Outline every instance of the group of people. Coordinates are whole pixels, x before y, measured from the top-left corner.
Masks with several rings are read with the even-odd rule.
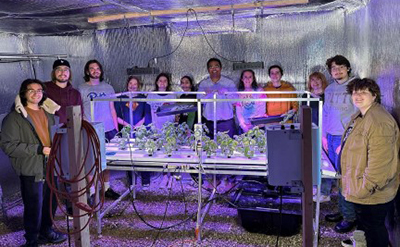
[[[116,101],[95,101],[93,113],[91,109],[91,100],[95,98],[114,95],[115,91],[112,86],[104,82],[104,72],[101,64],[96,60],[89,60],[84,67],[84,82],[76,89],[71,85],[72,76],[69,62],[61,58],[54,62],[51,75],[52,81],[46,83],[33,79],[23,81],[16,99],[15,109],[4,119],[1,134],[1,147],[10,158],[13,166],[21,180],[21,192],[24,205],[24,223],[26,246],[35,246],[39,243],[59,243],[67,239],[64,235],[52,229],[51,215],[55,213],[56,206],[51,207],[50,203],[50,191],[45,180],[45,163],[51,149],[50,127],[58,122],[53,114],[59,118],[60,123],[67,123],[66,108],[73,105],[81,106],[84,118],[90,122],[103,122],[106,139],[111,140],[123,125],[137,126],[152,123],[159,129],[166,122],[186,122],[192,129],[197,120],[197,112],[185,113],[178,116],[157,116],[156,111],[164,104],[163,99],[194,98],[209,99],[213,98],[224,99],[235,97],[242,99],[283,98],[297,98],[297,94],[278,93],[295,90],[292,84],[282,80],[283,70],[280,65],[273,65],[268,68],[270,80],[262,89],[258,84],[253,70],[243,70],[237,88],[235,82],[221,73],[222,65],[220,59],[212,58],[207,61],[208,77],[196,85],[190,76],[184,76],[179,80],[183,94],[170,94],[165,92],[171,91],[171,79],[168,73],[160,73],[155,80],[155,93],[145,95],[140,93],[143,84],[138,77],[130,76],[126,83],[126,89],[131,93],[129,97],[155,99],[159,101]],[[324,100],[322,120],[322,144],[335,168],[342,176],[338,185],[339,191],[339,213],[326,215],[326,220],[338,222],[334,230],[341,233],[349,232],[357,225],[360,230],[364,231],[368,246],[388,246],[388,234],[384,224],[385,217],[392,207],[399,185],[399,129],[395,120],[380,104],[381,96],[379,86],[372,79],[361,79],[351,76],[350,62],[343,56],[337,55],[327,60],[326,65],[334,81],[328,85],[325,75],[319,72],[311,73],[306,87],[313,97]],[[203,103],[202,120],[210,130],[209,135],[213,139],[215,118],[217,131],[227,131],[231,137],[238,132],[246,132],[254,127],[249,119],[256,117],[279,116],[290,111],[296,112],[300,105],[295,101],[280,102],[246,101],[222,101],[216,103],[216,110],[213,103]],[[105,196],[115,199],[120,195],[110,188],[109,171],[102,172],[105,179]],[[322,184],[323,199],[328,200],[336,180],[324,180]],[[318,102],[311,102],[312,114],[312,121],[318,125]],[[142,183],[149,185],[151,177],[142,175]],[[273,94],[253,93],[272,90]],[[197,86],[199,94],[191,94]],[[94,194],[94,188],[90,188],[90,194]],[[236,95],[237,90],[244,92]]]
[[[86,63],[84,70],[85,83],[81,84],[78,91],[71,85],[72,75],[69,62],[63,59],[58,59],[53,64],[51,75],[51,81],[45,83],[36,79],[28,79],[22,82],[12,110],[3,120],[1,132],[1,148],[10,158],[13,167],[20,179],[20,186],[22,199],[24,206],[24,212],[23,217],[26,242],[24,246],[36,246],[49,243],[55,244],[63,242],[67,239],[66,235],[54,230],[52,221],[57,208],[56,196],[50,196],[51,191],[46,181],[46,167],[47,159],[51,151],[51,126],[67,123],[67,106],[80,106],[85,115],[85,119],[91,121],[101,121],[104,125],[106,137],[112,139],[117,132],[118,125],[114,105],[108,102],[101,102],[95,106],[102,114],[97,114],[93,120],[90,115],[90,102],[91,98],[115,93],[111,86],[103,82],[103,71],[100,63],[95,60],[91,60]],[[103,171],[105,198],[117,199],[120,195],[110,188],[110,181],[109,170]],[[88,204],[92,204],[95,187],[90,187]]]
[[[339,233],[345,233],[350,231],[357,225],[359,230],[365,234],[365,239],[359,236],[358,240],[369,246],[387,247],[389,243],[388,233],[385,224],[385,219],[394,208],[395,198],[398,192],[399,182],[399,129],[395,120],[391,115],[381,104],[381,93],[378,84],[369,78],[360,79],[351,75],[352,68],[348,59],[340,55],[336,55],[325,62],[333,79],[332,83],[327,86],[324,93],[324,101],[322,121],[322,141],[323,149],[328,152],[329,158],[341,177],[339,181],[339,213],[325,215],[326,221],[338,222],[333,229]],[[331,181],[323,181],[322,186],[327,197],[332,184]],[[355,240],[344,240],[341,245],[348,246],[353,246]]]
[[[147,99],[157,99],[157,101],[138,102],[128,103],[124,101],[115,103],[119,124],[137,126],[143,124],[153,123],[156,127],[161,128],[165,122],[185,122],[193,129],[193,124],[197,122],[197,114],[193,113],[184,114],[177,116],[166,116],[160,117],[156,114],[159,108],[164,104],[169,104],[172,102],[163,102],[162,99],[191,98],[212,99],[216,93],[218,99],[226,99],[232,97],[243,99],[258,99],[267,98],[266,94],[254,94],[251,92],[266,91],[296,91],[291,83],[281,80],[283,71],[280,65],[274,65],[269,68],[269,74],[272,80],[263,88],[258,84],[253,70],[244,70],[241,74],[238,85],[231,79],[221,74],[222,68],[221,60],[212,57],[207,63],[207,68],[210,76],[201,81],[196,85],[190,76],[183,76],[180,80],[180,86],[183,92],[182,94],[167,94],[166,91],[171,91],[171,78],[169,73],[160,73],[156,78],[154,85],[156,94],[148,94]],[[298,102],[270,102],[266,103],[261,101],[240,101],[235,103],[229,102],[218,102],[214,113],[213,103],[207,103],[203,104],[202,114],[202,122],[206,124],[209,130],[210,137],[213,138],[213,129],[214,114],[216,115],[217,127],[217,131],[227,131],[231,137],[238,132],[242,133],[246,132],[254,127],[251,123],[250,119],[255,117],[278,116],[287,113],[289,110],[298,111]],[[135,98],[146,98],[144,94],[135,94],[134,91],[140,91],[142,84],[138,77],[130,76],[126,83],[126,89],[131,93],[130,97]],[[297,94],[272,94],[267,97],[280,98],[296,98]],[[132,109],[133,115],[133,122],[130,121],[130,108]],[[206,93],[204,94],[188,94],[195,91]],[[243,91],[247,93],[232,95],[238,91]],[[120,98],[128,98],[126,94]]]

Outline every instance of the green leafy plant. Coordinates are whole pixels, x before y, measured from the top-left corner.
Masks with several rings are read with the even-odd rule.
[[[217,143],[213,140],[206,136],[202,136],[203,150],[205,151],[208,158],[212,156],[213,155],[215,155],[218,148],[218,147]]]
[[[152,139],[147,139],[147,141],[145,143],[145,149],[149,156],[153,156],[153,155],[155,152],[157,148],[155,141]]]

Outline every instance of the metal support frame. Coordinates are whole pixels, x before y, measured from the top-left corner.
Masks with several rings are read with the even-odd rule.
[[[68,146],[69,163],[70,175],[71,178],[75,178],[77,181],[76,183],[72,183],[71,186],[73,191],[80,191],[86,186],[86,182],[82,173],[79,174],[79,165],[83,163],[82,161],[83,157],[81,130],[82,125],[82,121],[81,110],[80,106],[68,106],[67,109],[67,124]],[[75,203],[73,203],[73,209],[74,215],[78,215],[82,217],[74,217],[74,231],[78,231],[82,229],[83,225],[84,227],[90,218],[86,215],[84,215],[86,212],[77,207]],[[89,225],[82,230],[74,235],[75,242],[75,246],[79,247],[82,246],[90,246],[90,240]],[[87,202],[87,197],[85,193],[78,197],[78,202],[86,204]]]
[[[215,174],[240,175],[268,176],[266,158],[264,162],[246,159],[245,160],[234,158],[227,160],[221,159],[221,156],[213,158],[204,158],[200,155],[196,160],[186,158],[186,164],[181,164],[182,160],[181,158],[159,157],[155,154],[150,158],[137,157],[132,160],[131,149],[128,156],[121,158],[117,158],[107,157],[108,161],[107,169],[113,170],[130,171],[142,171],[165,172],[170,170],[174,172],[178,171],[188,173],[197,173],[199,177],[199,186],[197,219],[195,232],[197,241],[201,241],[201,228],[203,221],[211,206],[209,203],[201,212],[202,207],[201,174],[214,174],[214,188],[216,187]],[[320,185],[317,186],[317,203],[315,215],[315,221],[313,221],[312,176],[310,172],[303,172],[302,182],[304,186],[305,192],[302,197],[303,201],[303,246],[318,246],[318,239],[320,199]],[[214,107],[214,138],[216,135],[216,102],[256,101],[268,102],[289,101],[319,101],[319,133],[321,133],[322,121],[321,122],[322,110],[322,102],[314,98],[310,98],[308,91],[286,91],[284,92],[252,92],[255,94],[298,94],[308,93],[308,98],[276,98],[254,99],[217,99],[215,93],[212,99],[171,99],[162,101],[179,102],[197,102],[198,110],[198,122],[201,123],[201,105],[205,103],[213,103]],[[303,135],[303,171],[311,171],[312,165],[311,113],[311,108],[303,107],[303,114],[301,122],[301,128]],[[159,101],[155,99],[115,99],[110,97],[101,99],[93,99],[91,103],[93,108],[94,101]],[[101,234],[101,219],[106,212],[98,216],[98,233]],[[116,202],[109,206],[111,210],[121,199],[130,193],[125,192]],[[108,149],[115,151],[114,148],[118,149],[117,144],[109,143]],[[247,92],[228,92],[231,94],[242,94]],[[214,189],[211,195],[211,199],[215,196],[216,190]],[[183,92],[165,92],[171,94],[180,94]],[[196,94],[206,94],[203,92],[193,92]],[[152,94],[153,92],[136,92]],[[135,193],[135,185],[132,185],[133,190]],[[184,154],[185,157],[190,157],[188,154]],[[118,96],[126,93],[113,95]],[[192,169],[187,169],[188,165]],[[173,169],[168,167],[172,165]]]
[[[303,247],[307,247],[312,246],[313,240],[313,206],[312,189],[313,185],[312,180],[312,173],[309,171],[312,171],[312,143],[311,108],[308,106],[301,106],[301,116],[300,120],[301,122],[300,126],[302,135],[303,136],[302,141],[302,181],[304,190],[302,194],[302,227]]]

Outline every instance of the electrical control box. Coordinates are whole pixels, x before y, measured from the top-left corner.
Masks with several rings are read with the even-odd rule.
[[[280,186],[294,186],[299,185],[298,183],[302,178],[302,134],[300,130],[300,123],[291,123],[293,124],[274,125],[266,126],[268,161],[268,180],[271,185]],[[320,141],[319,128],[314,123],[312,126],[312,170],[306,172],[312,172],[313,181],[313,185],[317,185],[320,180],[321,147]]]

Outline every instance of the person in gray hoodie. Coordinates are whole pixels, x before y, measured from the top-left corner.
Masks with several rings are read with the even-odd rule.
[[[323,147],[332,163],[335,167],[337,172],[340,173],[340,167],[337,166],[338,162],[337,161],[340,148],[341,138],[347,125],[351,119],[351,116],[358,110],[353,104],[351,97],[347,92],[347,86],[355,77],[350,76],[351,70],[351,66],[348,59],[341,55],[337,55],[327,60],[326,64],[332,77],[335,80],[325,89],[325,100],[323,108],[322,143]],[[333,222],[338,222],[334,228],[335,232],[344,233],[351,231],[356,224],[356,216],[353,204],[350,202],[345,201],[339,189],[339,213],[329,214],[324,218],[328,221]]]

